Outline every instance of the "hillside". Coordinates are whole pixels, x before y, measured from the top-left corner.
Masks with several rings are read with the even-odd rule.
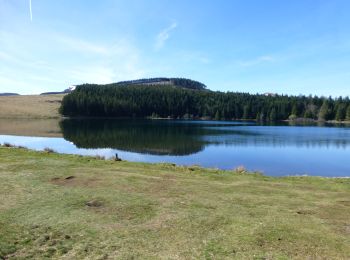
[[[72,86],[68,88],[63,91],[50,92],[46,92],[39,94],[42,95],[51,95],[66,94],[71,93],[75,88],[75,86]]]
[[[143,79],[124,81],[118,82],[115,84],[109,84],[112,85],[159,85],[174,86],[183,88],[200,90],[204,90],[207,88],[206,85],[200,82],[189,79],[183,78],[169,78],[161,77],[159,78],[153,78]]]
[[[20,94],[14,93],[0,93],[0,96],[16,96]]]

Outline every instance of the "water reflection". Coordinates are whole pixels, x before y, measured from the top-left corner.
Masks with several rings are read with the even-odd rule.
[[[204,149],[205,143],[198,137],[207,135],[211,130],[196,126],[192,127],[187,124],[181,124],[161,123],[154,121],[132,120],[65,120],[60,123],[61,130],[65,139],[74,143],[79,148],[110,148],[139,153],[145,153],[157,155],[186,155],[199,152]]]
[[[278,147],[323,148],[328,148],[332,147],[345,149],[344,148],[350,147],[350,130],[347,128],[313,127],[294,127],[272,126],[267,127],[265,126],[251,126],[247,127],[241,126],[243,127],[236,127],[243,133],[238,135],[236,130],[231,134],[227,134],[224,136],[208,136],[204,137],[207,142],[212,144],[232,146],[244,146],[267,147]]]
[[[83,119],[79,120],[65,120],[60,123],[61,130],[65,139],[73,143],[79,148],[111,148],[120,150],[145,154],[162,155],[187,155],[197,153],[201,151],[207,146],[211,145],[238,146],[275,147],[290,147],[323,148],[335,147],[343,149],[350,146],[350,133],[349,128],[296,126],[292,127],[284,126],[262,126],[239,122],[231,123],[191,121],[170,121],[148,120],[107,120],[97,119],[89,120]]]
[[[61,131],[59,125],[59,119],[38,119],[4,118],[0,118],[0,134],[5,135],[29,136],[46,137],[62,137]]]

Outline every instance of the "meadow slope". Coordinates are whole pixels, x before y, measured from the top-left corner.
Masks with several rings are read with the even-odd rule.
[[[64,95],[65,94],[59,94],[55,95],[32,95],[10,96],[0,96],[0,118],[37,118],[35,119],[44,118],[59,118],[61,117],[58,111],[59,108]]]

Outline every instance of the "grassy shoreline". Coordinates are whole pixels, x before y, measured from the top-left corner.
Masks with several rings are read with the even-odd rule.
[[[334,179],[315,177],[290,177],[276,178],[253,174],[240,174],[235,172],[160,164],[122,162],[70,155],[30,151],[25,149],[0,147],[0,236],[0,258],[20,259],[25,258],[49,258],[130,259],[134,258],[151,259],[186,259],[190,258],[219,259],[291,259],[346,259],[350,254],[350,179],[340,178]]]

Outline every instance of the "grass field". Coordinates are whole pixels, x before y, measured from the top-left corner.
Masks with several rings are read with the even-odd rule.
[[[350,179],[332,179],[309,177],[274,178],[253,174],[247,174],[194,167],[180,167],[168,164],[149,164],[98,160],[94,158],[29,151],[25,149],[0,147],[0,257],[7,259],[49,258],[64,259],[248,259],[350,259]]]
[[[64,94],[58,95],[37,95],[15,96],[0,96],[0,118],[57,118],[61,117],[58,112],[59,107]]]

